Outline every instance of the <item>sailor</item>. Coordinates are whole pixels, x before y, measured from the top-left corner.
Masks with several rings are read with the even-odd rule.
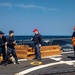
[[[5,58],[4,65],[5,67],[7,65],[7,61],[10,56],[11,53],[13,57],[14,57],[16,65],[17,64],[19,64],[18,60],[14,46],[16,45],[16,40],[15,42],[13,35],[14,37],[14,32],[15,31],[11,30],[9,32],[9,38],[7,40],[7,53]]]
[[[40,49],[42,42],[42,36],[39,34],[38,29],[34,29],[33,31],[35,34],[31,40],[34,41],[35,49],[35,58],[33,58],[39,60],[37,61],[41,61],[41,59]]]
[[[72,35],[72,40],[73,44],[74,54],[74,61],[75,59],[75,28],[74,26],[74,31]]]
[[[6,42],[6,37],[5,37],[3,32],[1,30],[0,32],[0,57],[1,55],[4,61],[6,54],[5,44]],[[0,65],[3,64],[3,60],[0,64]]]

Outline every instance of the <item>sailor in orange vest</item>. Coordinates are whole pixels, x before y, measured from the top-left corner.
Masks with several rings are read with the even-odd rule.
[[[72,35],[72,43],[74,51],[74,61],[75,59],[75,25],[74,27],[74,31]]]

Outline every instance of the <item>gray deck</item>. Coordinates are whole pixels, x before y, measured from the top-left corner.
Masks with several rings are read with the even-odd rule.
[[[51,57],[46,58],[42,58],[42,63],[44,64],[40,65],[36,66],[38,65],[34,66],[35,65],[30,65],[30,61],[31,62],[34,60],[29,60],[21,61],[21,63],[19,64],[8,64],[7,66],[1,65],[0,66],[0,75],[15,75],[17,72],[18,74],[17,75],[75,75],[75,68],[74,63],[75,65],[75,60],[73,60],[70,58],[67,57],[69,56],[73,56],[73,53],[70,53],[66,54],[61,54],[61,56]],[[53,63],[55,63],[56,64],[57,62],[57,65],[53,65]],[[69,63],[62,63],[64,62],[68,61],[67,62]],[[68,62],[70,61],[73,63]],[[29,72],[27,73],[26,74],[27,71]],[[52,65],[50,65],[51,63]],[[29,71],[30,70],[30,73]],[[21,73],[22,72],[24,73]]]

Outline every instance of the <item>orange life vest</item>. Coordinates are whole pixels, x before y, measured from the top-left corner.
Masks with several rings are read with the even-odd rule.
[[[75,37],[73,37],[72,40],[72,45],[75,46]]]

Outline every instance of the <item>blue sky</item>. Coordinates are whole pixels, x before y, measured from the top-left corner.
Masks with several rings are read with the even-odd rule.
[[[15,31],[15,35],[33,35],[33,32],[32,32],[34,28],[38,28],[39,32],[43,35],[72,35],[74,24],[75,26],[75,0],[0,0],[0,30],[4,31],[6,36],[7,35],[8,35],[9,30],[13,30]]]

